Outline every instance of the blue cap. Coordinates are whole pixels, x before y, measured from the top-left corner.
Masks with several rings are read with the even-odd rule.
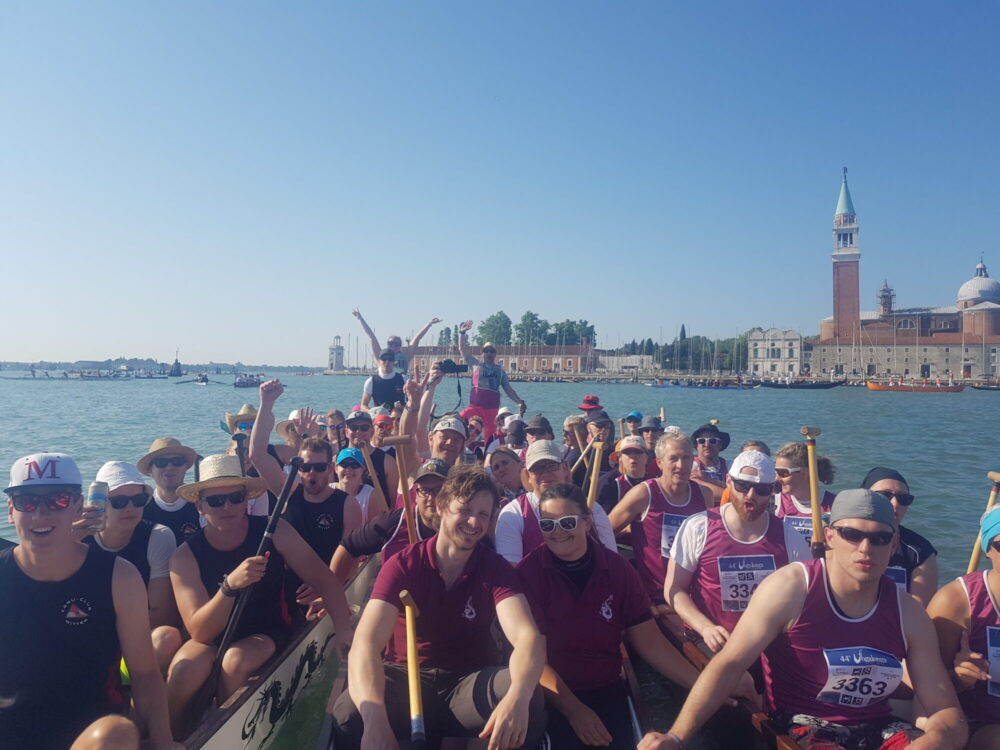
[[[336,459],[336,464],[339,465],[344,461],[348,459],[352,459],[357,462],[360,466],[364,467],[365,465],[364,457],[360,450],[352,447],[341,449],[339,452]]]
[[[981,545],[983,553],[987,553],[989,549],[990,543],[997,535],[1000,535],[1000,508],[995,508],[988,513],[984,515],[981,521]]]
[[[640,421],[643,419],[643,415],[637,411],[631,411],[626,415],[625,419],[634,418]]]

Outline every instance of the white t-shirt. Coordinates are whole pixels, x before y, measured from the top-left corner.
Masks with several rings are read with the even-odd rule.
[[[502,508],[497,518],[495,537],[496,552],[514,565],[518,564],[524,556],[523,543],[524,521],[519,502],[511,501]],[[607,515],[603,507],[595,503],[592,513],[593,522],[599,541],[607,548],[617,554],[617,544]],[[531,491],[527,496],[537,518],[538,514],[538,499]]]
[[[147,547],[147,561],[150,567],[150,580],[169,577],[169,560],[177,545],[173,531],[167,527],[160,524],[154,524]],[[116,553],[125,547],[111,549],[102,544],[99,534],[95,534],[93,538],[98,547],[106,551]]]
[[[707,510],[688,517],[683,521],[676,534],[670,552],[670,559],[689,572],[696,571],[706,542],[708,521]],[[811,559],[810,549],[802,535],[787,525],[783,525],[785,547],[790,561]],[[780,519],[768,515],[769,523],[783,523]],[[723,521],[725,524],[725,515],[723,511]]]
[[[404,373],[398,373],[395,371],[388,375],[384,374],[380,371],[375,374],[382,380],[390,380],[396,377],[397,373],[403,375],[403,382],[405,383],[408,378]],[[373,394],[373,377],[368,377],[363,386],[363,393],[369,395],[369,396]]]
[[[179,497],[173,502],[166,501],[161,498],[158,493],[158,489],[154,489],[153,494],[153,500],[162,510],[169,512],[178,512],[184,506],[189,502]],[[206,519],[199,514],[200,527],[206,526]]]

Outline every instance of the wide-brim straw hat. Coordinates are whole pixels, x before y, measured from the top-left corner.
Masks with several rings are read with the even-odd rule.
[[[257,419],[258,411],[254,406],[245,403],[236,414],[225,412],[225,420],[229,430],[230,434],[237,432],[236,425],[242,421],[253,422]]]
[[[136,467],[141,474],[151,477],[150,468],[152,460],[160,456],[171,455],[183,455],[187,460],[185,471],[193,465],[198,457],[196,451],[184,445],[176,439],[171,437],[161,437],[153,441],[146,455],[142,456],[136,463]]]
[[[217,487],[238,485],[244,489],[249,497],[255,497],[263,493],[267,486],[265,480],[259,477],[248,477],[241,474],[239,457],[222,454],[205,457],[200,464],[200,481],[182,485],[177,490],[177,495],[189,502],[196,502],[203,491]]]
[[[274,430],[277,434],[287,441],[291,441],[295,438],[296,434],[292,428],[294,422],[300,415],[300,410],[296,409],[289,413],[288,419],[280,421],[275,425]]]

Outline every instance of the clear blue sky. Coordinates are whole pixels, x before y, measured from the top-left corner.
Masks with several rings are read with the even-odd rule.
[[[689,333],[725,337],[755,325],[794,327],[811,334],[831,311],[830,228],[844,164],[861,224],[862,306],[869,310],[884,276],[896,288],[898,305],[950,304],[980,257],[1000,276],[998,111],[1000,6],[993,2],[716,2],[429,2],[178,2],[6,3],[0,13],[0,247],[5,295],[0,360],[149,356],[168,361],[179,346],[183,360],[323,364],[331,337],[360,332],[349,310],[358,305],[380,335],[409,334],[431,317],[478,320],[502,308],[516,320],[527,308],[550,320],[585,318],[596,324],[600,345],[634,337],[672,338],[682,322]]]

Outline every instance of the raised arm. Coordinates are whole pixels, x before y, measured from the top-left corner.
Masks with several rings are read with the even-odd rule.
[[[352,309],[352,314],[357,318],[370,341],[373,359],[377,362],[382,350],[376,335],[364,319],[358,308]]]
[[[259,388],[260,407],[251,432],[249,457],[260,476],[266,481],[269,491],[280,495],[285,479],[285,475],[276,459],[267,451],[270,434],[274,426],[273,405],[283,392],[283,387],[279,380],[275,379],[262,383]]]
[[[441,319],[434,317],[419,330],[410,341],[410,343],[406,348],[407,357],[412,360],[412,353],[416,348],[421,340],[427,333],[433,325],[441,322]]]
[[[480,364],[479,360],[467,350],[467,334],[473,324],[472,320],[468,320],[459,324],[458,350],[460,355],[467,365],[476,366]]]
[[[419,455],[429,455],[430,451],[428,439],[430,418],[434,404],[434,396],[437,386],[443,381],[443,374],[435,363],[430,369],[418,412],[416,428],[416,450]]]
[[[414,377],[406,381],[403,386],[404,395],[406,400],[402,417],[400,423],[400,434],[414,436],[417,429],[419,412],[421,405],[421,400],[429,378],[429,373],[420,378],[419,368],[414,365]],[[418,464],[418,458],[415,440],[411,440],[408,444],[397,446],[397,451],[403,450],[406,466],[416,468]],[[387,503],[394,503],[395,498],[387,498]],[[423,438],[426,444],[426,437]],[[397,491],[397,488],[390,488]]]

